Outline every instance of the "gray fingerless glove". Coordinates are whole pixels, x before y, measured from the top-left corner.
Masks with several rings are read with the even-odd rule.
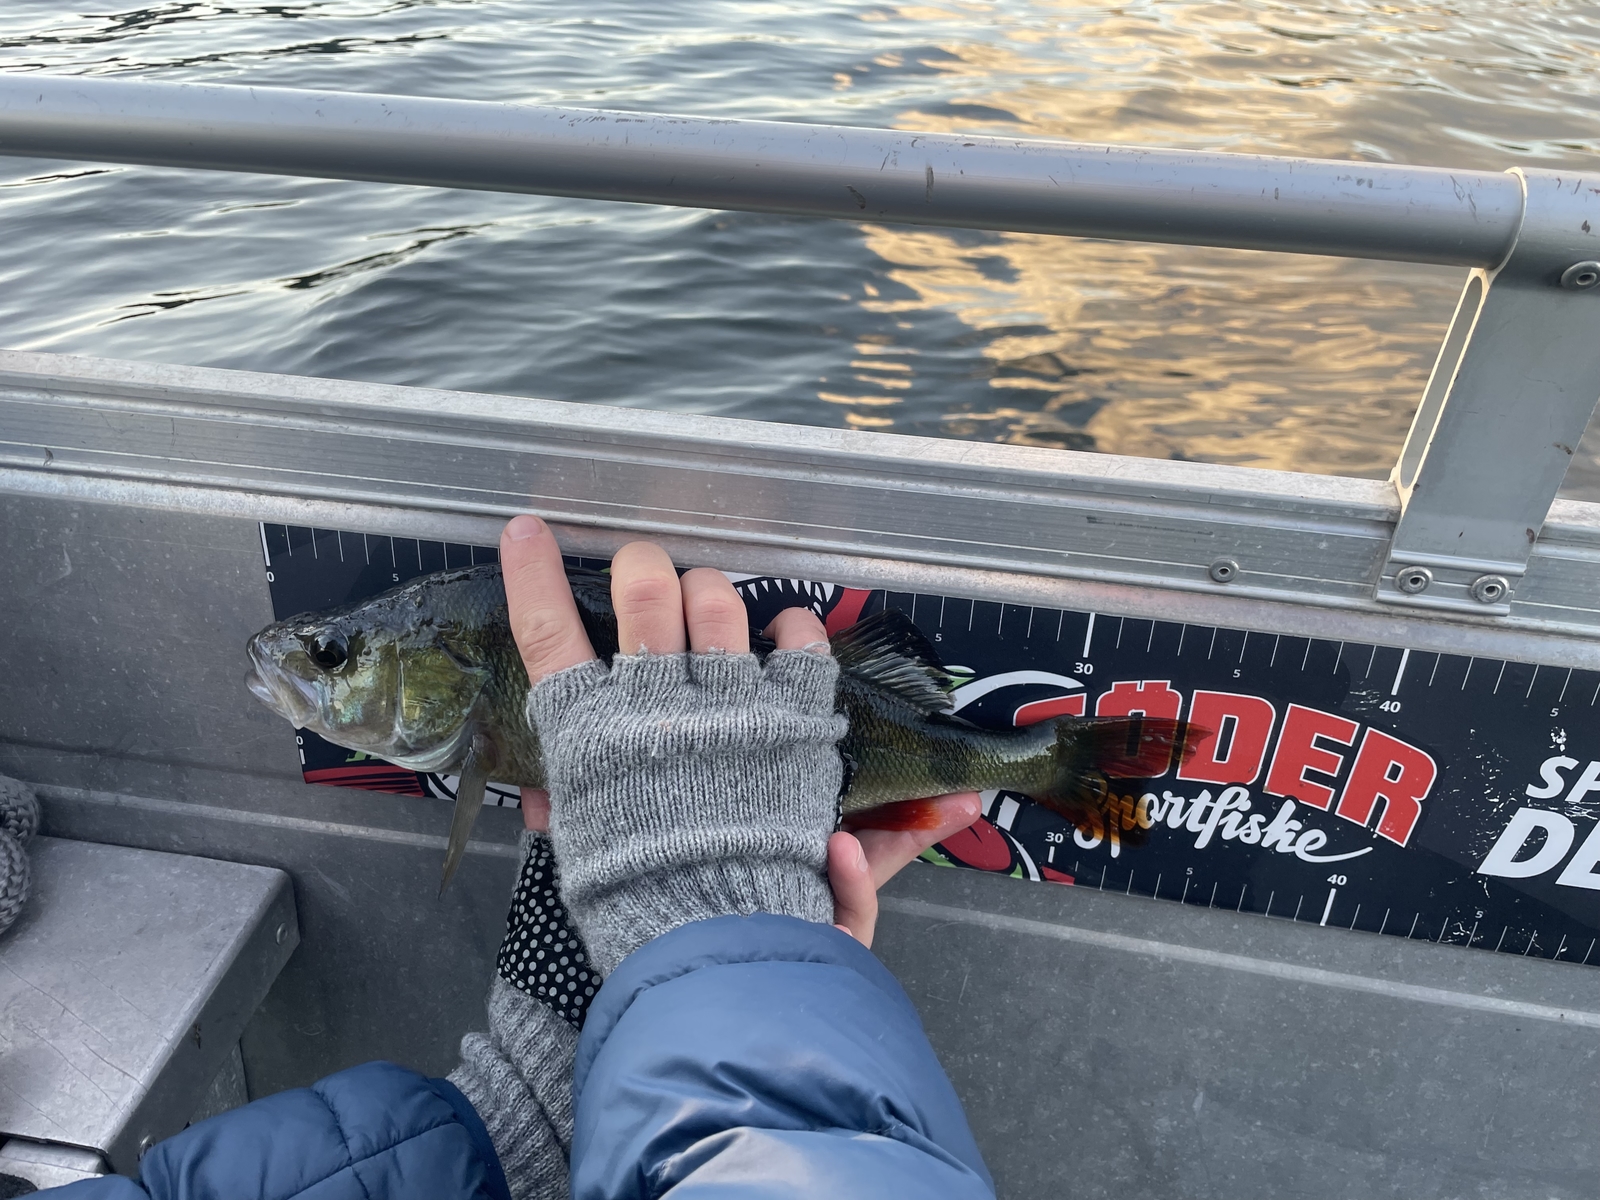
[[[832,921],[833,899],[825,874],[827,840],[835,825],[843,767],[835,746],[848,726],[834,706],[838,666],[831,657],[804,651],[775,651],[762,664],[752,655],[617,655],[610,667],[595,660],[546,677],[531,689],[526,710],[541,739],[551,800],[551,830],[565,903],[598,969],[605,975],[639,946],[686,923],[724,915],[766,912],[826,923]]]

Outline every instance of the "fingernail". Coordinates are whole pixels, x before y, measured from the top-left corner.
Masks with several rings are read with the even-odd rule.
[[[531,515],[521,515],[512,519],[506,528],[506,534],[512,541],[520,541],[532,539],[544,531],[546,525],[538,518]]]
[[[855,850],[855,860],[857,869],[864,871],[867,869],[867,862],[865,857],[864,850],[859,840],[852,835],[852,840]]]

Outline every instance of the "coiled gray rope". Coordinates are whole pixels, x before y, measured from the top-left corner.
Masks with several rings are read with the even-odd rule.
[[[31,787],[23,782],[0,776],[0,933],[4,933],[19,916],[28,896],[31,876],[29,860],[25,848],[39,827],[40,811],[37,799]]]

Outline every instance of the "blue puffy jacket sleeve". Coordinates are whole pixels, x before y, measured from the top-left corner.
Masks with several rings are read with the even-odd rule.
[[[202,1122],[156,1145],[143,1157],[139,1182],[109,1175],[41,1193],[55,1200],[511,1200],[502,1168],[479,1115],[452,1084],[380,1061],[334,1074],[307,1088],[280,1093]]]
[[[991,1200],[994,1189],[956,1095],[925,1036],[918,1015],[897,982],[867,949],[833,927],[760,913],[694,922],[655,939],[623,961],[594,999],[580,1040],[575,1067],[576,1118],[571,1162],[574,1200],[708,1200],[727,1196],[750,1200],[880,1197]]]

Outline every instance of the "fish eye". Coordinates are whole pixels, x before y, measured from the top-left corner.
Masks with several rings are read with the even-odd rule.
[[[308,647],[309,656],[319,666],[326,669],[335,669],[343,665],[348,659],[348,647],[344,638],[336,633],[321,633],[312,638]]]

